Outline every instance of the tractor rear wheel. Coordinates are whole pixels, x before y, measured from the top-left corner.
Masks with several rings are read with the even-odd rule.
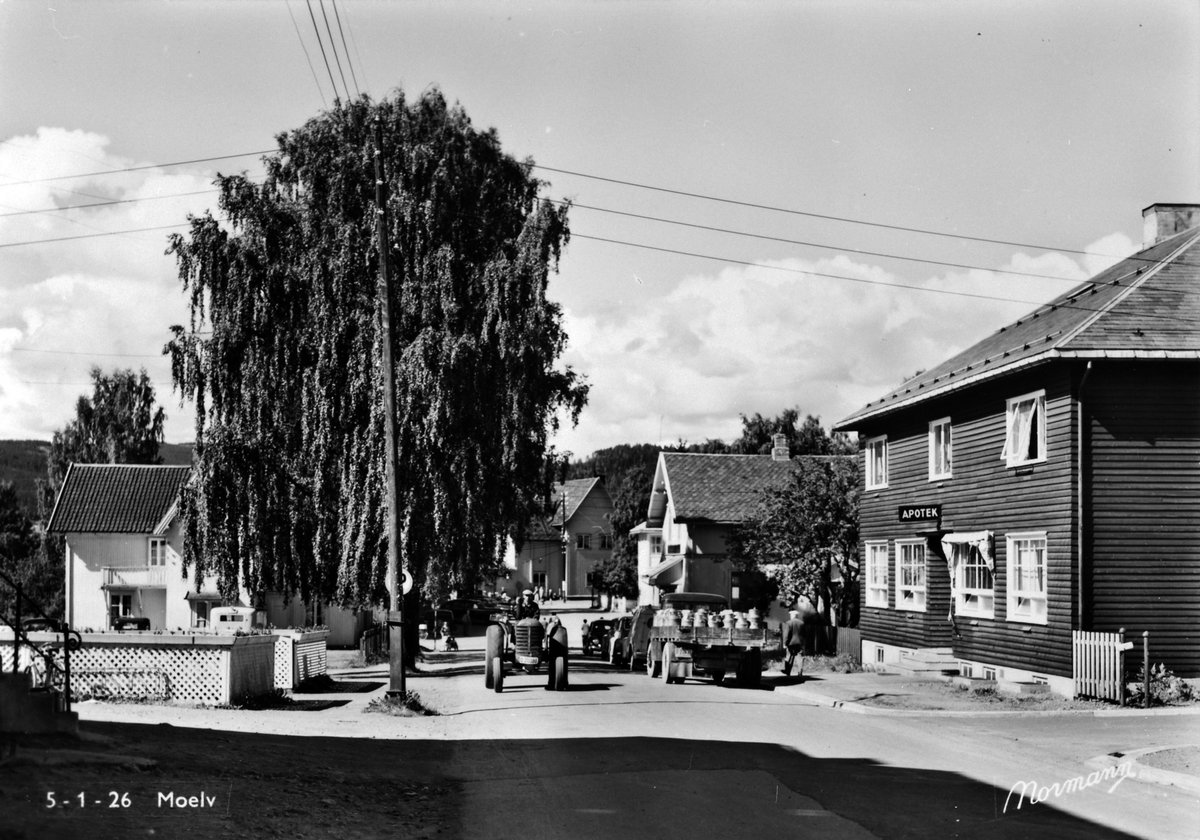
[[[495,693],[502,693],[504,678],[503,671],[503,662],[502,657],[496,655],[490,662],[490,674]]]
[[[567,662],[566,657],[560,656],[555,659],[554,664],[554,690],[559,691],[566,691],[568,686],[567,667]]]

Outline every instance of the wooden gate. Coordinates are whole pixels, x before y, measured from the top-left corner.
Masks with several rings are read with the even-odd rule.
[[[1123,701],[1124,659],[1123,652],[1125,648],[1123,633],[1072,631],[1074,696],[1084,696],[1110,700],[1119,703]]]

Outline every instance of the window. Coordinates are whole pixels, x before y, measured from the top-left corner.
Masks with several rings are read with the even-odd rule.
[[[535,589],[539,588],[544,589],[547,587],[547,572],[532,572],[532,582]]]
[[[611,550],[613,547],[613,542],[612,535],[608,533],[601,533],[599,536],[599,545],[600,549],[604,549]]]
[[[950,418],[944,418],[929,423],[929,477],[932,480],[952,477],[952,454]]]
[[[888,564],[889,554],[887,541],[876,543],[867,543],[866,548],[867,579],[866,594],[866,606],[888,607]]]
[[[165,538],[151,537],[148,542],[148,566],[165,566],[167,555],[167,541]]]
[[[888,485],[887,440],[886,436],[870,439],[866,443],[866,489],[884,488]]]
[[[1006,439],[1002,455],[1009,467],[1046,460],[1045,390],[1008,400],[1006,416]]]
[[[132,593],[110,593],[110,621],[114,622],[118,618],[132,615]]]
[[[576,534],[576,549],[591,549],[591,534]]]
[[[922,611],[926,610],[926,547],[924,541],[904,542],[897,541],[897,566],[896,607],[900,609]]]
[[[651,558],[657,557],[661,555],[663,551],[663,540],[661,535],[651,535],[649,538],[649,551]]]
[[[994,617],[994,585],[992,572],[987,566],[981,553],[975,546],[963,543],[953,545],[954,554],[956,613],[966,616],[990,618]]]
[[[1007,616],[1009,620],[1030,623],[1043,624],[1047,623],[1046,538],[1044,533],[1010,534],[1007,540]]]

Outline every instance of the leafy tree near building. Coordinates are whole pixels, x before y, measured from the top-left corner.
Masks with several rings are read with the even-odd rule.
[[[20,587],[27,596],[53,615],[61,615],[62,579],[58,579],[56,587],[46,576],[39,574],[38,542],[32,523],[22,507],[17,491],[11,482],[0,480],[0,569]],[[0,583],[0,614],[12,619],[15,593],[9,586]]]
[[[784,486],[762,490],[754,514],[735,531],[729,550],[763,571],[778,586],[781,599],[790,602],[801,596],[820,608],[827,625],[835,618],[841,626],[856,626],[858,611],[857,583],[858,515],[859,493],[857,459],[848,457],[801,458],[797,460],[795,473]]]
[[[529,164],[504,154],[495,131],[477,131],[464,112],[432,89],[410,103],[400,93],[377,104],[364,97],[278,136],[278,151],[263,160],[268,174],[260,185],[241,175],[219,177],[221,221],[210,214],[191,219],[191,231],[170,241],[192,316],[169,343],[175,386],[197,405],[196,484],[184,500],[185,560],[197,576],[213,572],[227,595],[241,582],[251,591],[281,590],[353,607],[384,602],[387,552],[383,375],[395,383],[401,559],[426,597],[436,600],[452,590],[469,591],[500,562],[508,533],[520,534],[543,496],[549,438],[561,409],[574,422],[586,401],[587,387],[571,369],[556,366],[566,342],[560,307],[546,297],[548,279],[568,238],[567,209],[542,198]],[[388,183],[386,215],[394,289],[390,303],[396,325],[392,371],[382,371],[372,124],[377,119],[383,131],[381,154]]]
[[[634,465],[627,469],[613,487],[612,495],[614,508],[610,521],[614,540],[612,553],[597,565],[600,583],[597,590],[610,596],[633,598],[638,595],[637,564],[637,543],[629,537],[630,530],[644,520],[648,508],[652,481],[650,473],[644,466]]]

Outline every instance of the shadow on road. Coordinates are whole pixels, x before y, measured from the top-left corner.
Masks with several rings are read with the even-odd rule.
[[[1050,803],[1004,808],[1009,790],[943,771],[880,765],[868,760],[816,758],[780,745],[658,738],[590,738],[455,741],[291,737],[131,724],[87,723],[84,731],[111,739],[107,746],[88,744],[86,749],[154,759],[158,768],[146,773],[109,764],[43,765],[20,758],[0,766],[0,789],[8,837],[103,838],[199,836],[439,836],[469,838],[571,838],[727,836],[1050,838],[1057,840],[1125,840],[1129,835],[1063,812]],[[1072,793],[1079,798],[1107,796],[1103,787]],[[413,726],[386,719],[380,726]]]

